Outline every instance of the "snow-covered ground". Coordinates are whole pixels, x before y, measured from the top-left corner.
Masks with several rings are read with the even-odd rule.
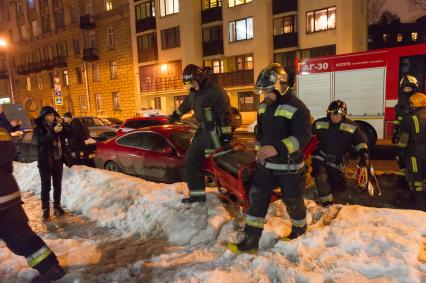
[[[225,249],[226,242],[237,239],[243,217],[228,205],[223,203],[215,190],[209,191],[207,205],[194,205],[188,208],[179,202],[187,190],[185,184],[157,184],[121,174],[80,166],[64,169],[62,200],[64,207],[78,217],[84,219],[79,232],[64,233],[64,223],[72,216],[67,216],[61,220],[54,220],[40,233],[69,272],[61,282],[271,282],[426,282],[426,263],[419,261],[419,251],[422,241],[426,240],[426,213],[411,210],[380,209],[357,206],[334,206],[328,209],[319,208],[313,201],[307,200],[309,222],[322,212],[325,216],[310,227],[306,235],[290,242],[278,241],[279,237],[289,233],[290,223],[282,203],[277,202],[270,206],[266,228],[261,240],[261,249],[256,255],[234,254]],[[13,255],[0,241],[0,282],[27,282],[36,273],[27,267],[24,259]],[[31,201],[40,193],[40,181],[36,164],[15,163],[15,175],[22,191],[26,192],[26,198]],[[337,217],[331,217],[338,211]]]

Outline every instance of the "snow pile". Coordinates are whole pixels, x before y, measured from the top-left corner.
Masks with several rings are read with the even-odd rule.
[[[188,209],[179,202],[187,188],[184,184],[156,184],[120,174],[84,167],[73,167],[64,171],[63,186],[63,204],[70,211],[83,214],[102,226],[119,230],[133,242],[139,241],[128,236],[139,232],[144,240],[162,238],[172,245],[167,247],[154,247],[159,251],[146,256],[130,249],[124,256],[117,256],[116,261],[127,260],[88,277],[84,277],[85,258],[76,256],[79,252],[92,255],[87,258],[89,265],[105,265],[102,258],[97,264],[99,254],[105,253],[105,247],[89,239],[83,241],[79,239],[59,240],[49,238],[48,243],[70,270],[64,282],[105,282],[320,282],[426,282],[426,263],[418,260],[420,245],[426,238],[426,213],[419,211],[370,208],[358,206],[333,206],[324,210],[311,201],[307,201],[309,223],[320,213],[324,215],[319,221],[309,226],[308,233],[288,243],[277,239],[290,231],[290,223],[282,202],[275,202],[270,208],[265,229],[261,239],[260,250],[256,255],[242,254],[233,254],[224,247],[224,242],[237,237],[238,224],[242,218],[235,219],[215,193],[209,192],[206,206],[194,206]],[[15,163],[15,175],[22,190],[39,192],[40,188],[37,165]],[[6,248],[0,248],[0,271],[0,280],[2,272],[28,279],[29,269],[25,267],[25,261],[11,255]],[[110,253],[122,254],[122,244],[115,249],[109,244]],[[113,244],[117,238],[111,238]]]

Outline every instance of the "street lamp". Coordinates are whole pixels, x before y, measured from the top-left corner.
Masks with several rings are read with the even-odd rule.
[[[10,95],[12,105],[15,101],[14,100],[14,92],[12,79],[11,68],[7,49],[8,45],[7,41],[1,38],[0,39],[0,48],[3,48],[5,51],[7,64],[8,66],[8,72],[10,91]]]

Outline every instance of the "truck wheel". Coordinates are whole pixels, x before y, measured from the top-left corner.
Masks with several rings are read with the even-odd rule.
[[[121,172],[121,171],[120,167],[116,163],[112,161],[108,161],[105,165],[104,168],[109,171],[117,172]]]

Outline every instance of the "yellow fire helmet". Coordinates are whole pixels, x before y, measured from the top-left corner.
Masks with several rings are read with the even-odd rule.
[[[410,103],[413,108],[426,107],[426,95],[418,92],[419,93],[416,93],[410,97]]]

